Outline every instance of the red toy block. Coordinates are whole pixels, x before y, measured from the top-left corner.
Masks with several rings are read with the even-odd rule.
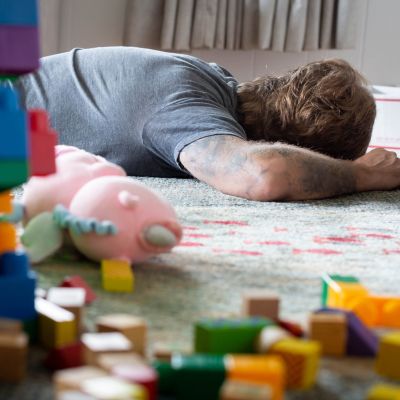
[[[71,368],[79,367],[83,365],[83,360],[82,343],[78,342],[73,344],[57,348],[51,350],[44,361],[44,365],[48,368],[52,370],[57,370]]]
[[[55,131],[51,129],[46,111],[37,109],[33,109],[29,111],[29,116],[31,156],[30,170],[31,176],[43,176],[55,173],[56,171],[55,156],[55,146],[57,143],[57,135]]]
[[[85,300],[85,304],[89,304],[91,303],[97,298],[94,292],[91,288],[82,277],[78,275],[77,275],[66,277],[59,286],[62,287],[68,287],[83,288],[85,291],[86,295]]]

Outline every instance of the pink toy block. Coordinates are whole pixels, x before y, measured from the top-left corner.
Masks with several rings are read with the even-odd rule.
[[[31,158],[30,169],[31,176],[43,176],[56,173],[55,154],[55,147],[57,143],[57,135],[55,131],[51,129],[46,111],[37,109],[34,109],[29,111]]]
[[[39,34],[38,27],[32,26],[0,25],[0,72],[5,72],[21,74],[31,72],[39,67]]]
[[[96,298],[95,294],[91,288],[86,282],[83,278],[78,275],[73,275],[75,276],[70,276],[65,278],[61,283],[59,286],[62,287],[68,287],[83,288],[85,291],[86,295],[85,300],[85,304],[89,304],[93,302]]]

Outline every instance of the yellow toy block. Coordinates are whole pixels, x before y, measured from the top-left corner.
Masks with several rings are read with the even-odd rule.
[[[74,315],[70,312],[42,298],[35,298],[35,307],[39,317],[39,339],[42,345],[48,348],[55,348],[74,343],[77,341],[78,331]]]
[[[382,336],[380,339],[379,347],[375,366],[378,373],[386,377],[396,379],[400,379],[400,331],[396,331]]]
[[[335,281],[333,285],[329,285],[328,291],[327,306],[334,308],[343,308],[348,309],[351,307],[361,299],[367,297],[369,293],[367,289],[362,285],[360,283],[344,282]]]
[[[305,340],[294,338],[283,339],[272,346],[271,353],[281,356],[285,362],[287,374],[286,375],[287,378],[286,383],[289,388],[305,389],[311,387],[315,382],[317,377],[321,348],[320,344],[318,342],[310,340]]]
[[[4,192],[0,192],[0,214],[8,214],[12,212],[12,199],[13,197],[10,191],[6,191]]]
[[[102,281],[103,289],[108,291],[119,292],[132,292],[134,284],[134,277],[132,269],[130,263],[125,261],[115,260],[103,260],[101,264],[102,277]]]
[[[367,400],[400,400],[400,386],[391,385],[385,384],[375,384],[369,391],[367,395]]]
[[[17,235],[15,227],[12,224],[4,222],[0,222],[0,254],[6,252],[12,252],[16,250],[17,246]]]
[[[227,374],[227,379],[237,381],[241,381],[268,384],[272,390],[272,395],[271,400],[279,400],[283,399],[283,391],[286,371],[284,363],[280,357],[268,355],[226,355],[225,362]]]

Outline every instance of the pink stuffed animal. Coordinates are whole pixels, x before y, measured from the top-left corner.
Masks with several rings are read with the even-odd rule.
[[[69,146],[56,146],[56,159],[57,173],[52,176],[31,178],[26,185],[23,197],[25,212],[24,216],[26,227],[21,239],[33,262],[39,262],[61,247],[62,239],[61,229],[67,229],[74,245],[85,256],[96,261],[104,259],[117,259],[133,262],[140,262],[153,255],[171,250],[181,239],[182,231],[173,208],[150,189],[139,182],[127,177],[123,169],[107,161],[103,158]]]

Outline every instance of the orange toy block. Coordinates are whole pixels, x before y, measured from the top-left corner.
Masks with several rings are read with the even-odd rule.
[[[227,377],[229,380],[250,382],[266,384],[270,385],[272,392],[271,400],[279,400],[283,399],[283,391],[286,371],[284,363],[280,356],[266,356],[234,355],[226,355],[226,364]]]
[[[13,252],[16,250],[17,246],[17,235],[15,227],[10,223],[2,222],[0,222],[0,254],[4,253],[5,252]]]
[[[13,197],[10,191],[6,191],[4,192],[0,192],[0,215],[3,214],[7,214],[12,212],[12,199]]]
[[[331,308],[340,308],[349,309],[361,299],[366,298],[369,294],[368,290],[364,286],[359,283],[333,281],[329,286],[328,291],[327,306]]]

